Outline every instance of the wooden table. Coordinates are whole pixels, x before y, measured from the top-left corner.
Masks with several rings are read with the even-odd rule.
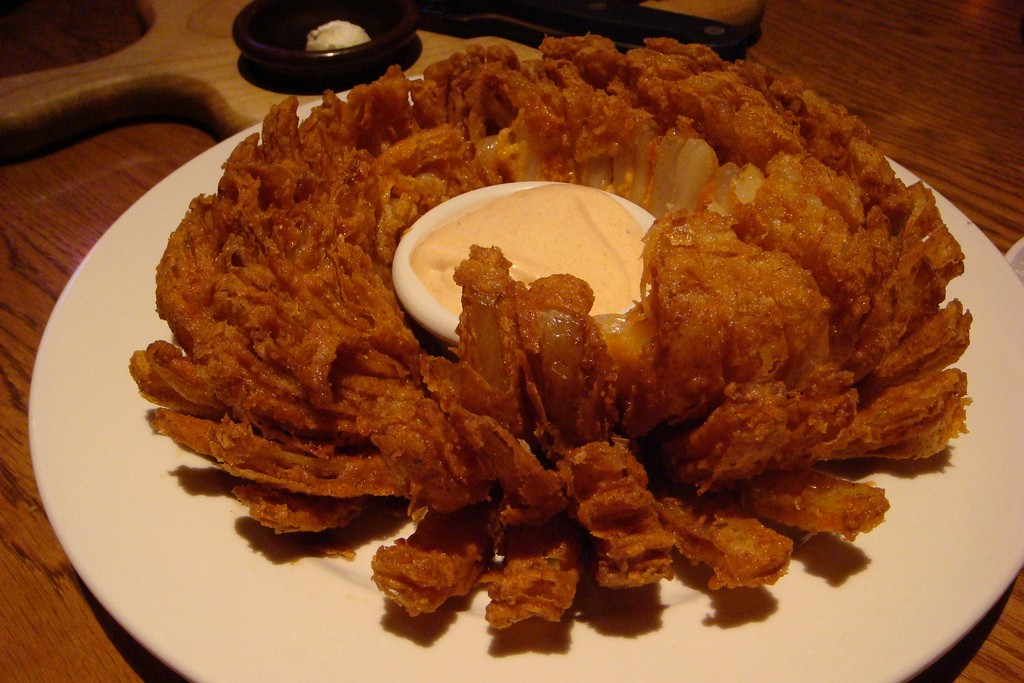
[[[46,520],[33,479],[27,435],[27,408],[33,360],[50,311],[71,273],[103,231],[140,196],[172,170],[216,142],[214,135],[185,122],[147,118],[125,126],[101,128],[41,153],[0,166],[0,257],[0,448],[0,680],[174,680],[176,676],[138,645],[104,610],[78,580]],[[1002,251],[1024,235],[1024,47],[1021,40],[1021,3],[1016,0],[928,0],[836,2],[825,0],[770,0],[750,57],[780,72],[793,74],[862,117],[873,130],[883,151],[920,175],[963,210]],[[128,0],[30,0],[0,12],[0,77],[85,61],[122,49],[140,35],[143,24]],[[983,681],[1024,680],[1024,580],[1020,576],[998,604],[951,652],[920,677],[921,681]],[[433,36],[425,40],[421,63],[449,51],[454,41]],[[221,11],[223,3],[205,3]]]

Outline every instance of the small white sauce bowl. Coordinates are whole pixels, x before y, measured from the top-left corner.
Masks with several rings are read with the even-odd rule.
[[[458,341],[456,330],[460,317],[443,307],[424,285],[411,267],[411,257],[415,249],[423,239],[455,217],[479,205],[509,194],[543,185],[560,184],[546,181],[529,181],[508,183],[485,187],[459,195],[437,206],[420,217],[401,238],[396,249],[392,267],[392,277],[396,293],[401,303],[416,322],[438,338],[454,346]],[[605,193],[622,205],[635,221],[646,231],[654,221],[654,216],[638,205],[612,193]]]

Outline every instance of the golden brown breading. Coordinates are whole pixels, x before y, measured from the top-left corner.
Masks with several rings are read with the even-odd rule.
[[[884,490],[870,484],[848,481],[822,472],[806,469],[773,470],[739,483],[737,487],[747,508],[760,517],[813,533],[825,532],[838,534],[851,541],[859,534],[869,531],[882,522],[889,505]]]
[[[424,213],[447,199],[483,186],[485,181],[484,170],[475,158],[472,147],[455,126],[442,125],[395,142],[384,149],[371,165],[372,189],[377,195],[376,202],[383,210],[378,216],[374,239],[374,258],[378,263],[391,264],[399,236]]]
[[[793,546],[789,538],[768,528],[728,498],[717,494],[698,495],[677,491],[674,495],[658,496],[656,508],[664,528],[673,534],[676,546],[682,555],[694,563],[708,566],[714,572],[707,585],[712,589],[761,586],[773,584],[787,572]]]
[[[296,493],[260,484],[243,484],[233,487],[232,492],[238,500],[247,506],[249,516],[277,533],[306,532],[317,532],[346,526],[366,509],[369,497],[341,498]]]
[[[372,559],[373,581],[386,596],[401,606],[411,615],[433,612],[449,598],[465,595],[473,588],[491,556],[492,543],[488,527],[489,515],[486,506],[467,506],[453,513],[428,512],[418,523],[415,531],[406,539],[399,539],[392,545],[379,548]]]
[[[408,401],[384,399],[364,407],[368,415],[373,415],[374,431],[369,440],[379,448],[393,476],[409,499],[410,511],[415,513],[425,507],[447,513],[487,499],[492,484],[484,467],[467,444],[463,442],[439,405],[428,397],[420,396]]]
[[[150,419],[154,430],[171,438],[179,444],[216,460],[224,470],[236,476],[298,493],[346,498],[368,495],[385,496],[402,495],[406,492],[396,483],[386,462],[377,452],[335,454],[333,446],[290,439],[284,443],[256,434],[252,426],[232,421],[226,417],[219,421],[203,419],[164,409],[156,409]]]
[[[486,612],[487,623],[493,628],[502,629],[529,618],[538,618],[553,622],[560,621],[572,604],[583,569],[581,557],[582,545],[578,526],[565,516],[560,516],[541,526],[520,526],[509,529],[505,536],[503,565],[500,570],[492,572],[483,579],[490,599]]]
[[[592,442],[565,454],[558,464],[572,504],[572,513],[593,540],[597,555],[596,580],[599,585],[611,588],[637,587],[674,576],[671,551],[673,545],[672,536],[663,529],[654,507],[654,496],[648,489],[647,473],[624,439],[616,439],[611,442]]]
[[[388,381],[411,378],[420,349],[402,317],[392,293],[382,283],[365,251],[340,242],[326,252],[320,247],[317,263],[302,263],[292,254],[281,254],[269,236],[231,234],[210,258],[213,263],[203,264],[196,255],[200,243],[210,239],[201,222],[187,219],[174,234],[158,271],[158,298],[161,314],[167,318],[196,372],[209,386],[209,391],[219,402],[230,406],[237,419],[266,420],[300,431],[343,432],[354,411],[342,388],[343,379],[352,373]],[[201,278],[201,285],[181,281],[192,277]]]
[[[553,275],[535,280],[524,295],[517,299],[518,328],[526,364],[525,383],[527,396],[531,399],[535,416],[535,432],[544,447],[557,453],[601,439],[607,439],[616,421],[614,367],[599,331],[589,314],[593,303],[593,292],[588,284],[572,275]]]
[[[516,300],[525,288],[523,284],[515,281],[509,275],[510,263],[497,248],[485,248],[473,246],[468,257],[455,270],[455,281],[462,289],[462,310],[457,328],[459,338],[458,355],[460,362],[446,372],[456,385],[458,396],[449,396],[449,400],[456,400],[471,411],[497,419],[518,438],[525,438],[533,432],[532,418],[527,414],[522,378],[525,362],[518,327]]]
[[[488,47],[471,46],[464,52],[454,54],[449,58],[430,65],[425,69],[423,80],[413,82],[411,96],[417,115],[425,128],[448,123],[462,127],[468,138],[476,144],[499,128],[508,125],[517,114],[529,85],[527,79],[520,75],[521,62],[513,51],[503,46]]]
[[[912,380],[935,374],[958,360],[969,344],[972,316],[958,300],[953,300],[941,308],[935,315],[924,321],[914,330],[904,335],[896,346],[892,348],[864,380],[866,386],[887,386],[906,383]]]
[[[475,414],[454,405],[450,417],[461,437],[476,456],[489,477],[500,484],[501,492],[498,520],[505,527],[527,524],[534,525],[543,524],[568,506],[561,480],[555,471],[548,469],[534,453],[526,442],[516,438],[493,418]]]
[[[642,304],[655,329],[646,361],[627,420],[628,433],[639,435],[666,421],[676,423],[705,416],[721,401],[727,384],[779,380],[792,387],[828,358],[828,304],[809,274],[787,255],[742,243],[731,229],[732,220],[710,210],[687,217],[668,216],[657,222],[648,237],[645,276],[651,284]]]
[[[560,451],[608,436],[617,418],[614,369],[598,327],[589,314],[593,303],[593,291],[584,281],[569,275],[554,275],[536,280],[528,287],[513,280],[509,273],[510,264],[497,248],[474,247],[455,271],[455,280],[463,288],[463,309],[460,317],[458,355],[460,362],[450,369],[433,364],[433,377],[426,380],[444,405],[456,400],[471,411],[491,416],[518,437],[534,440],[546,451]],[[459,395],[455,397],[441,380],[442,373]]]
[[[848,387],[848,373],[838,372],[825,367],[820,374],[790,391],[781,381],[727,385],[722,401],[699,426],[659,440],[659,445],[668,457],[670,470],[679,480],[696,483],[703,490],[721,483],[749,478],[767,470],[788,469],[812,464],[815,458],[813,447],[831,441],[854,419],[857,403],[857,393]]]
[[[937,314],[937,309],[946,298],[947,284],[964,272],[964,255],[960,246],[941,219],[932,194],[918,182],[890,201],[890,210],[901,239],[900,260],[896,271],[897,315],[905,323],[907,332],[913,332],[929,318]]]
[[[815,455],[824,459],[844,459],[862,457],[882,457],[900,459],[926,458],[942,452],[953,438],[966,432],[967,384],[967,375],[954,367],[907,383],[882,388],[878,392],[866,397],[850,425],[841,431],[833,442],[814,446]]]
[[[829,302],[830,341],[831,361],[843,367],[856,352],[862,363],[875,362],[897,339],[903,328],[892,317],[870,316],[870,312],[892,295],[892,283],[889,277],[896,265],[898,246],[887,224],[876,227],[867,222],[858,187],[851,179],[837,174],[813,157],[783,154],[775,157],[766,165],[765,180],[750,203],[736,205],[736,234],[745,242],[789,255],[812,276],[819,289]],[[876,340],[876,348],[868,350],[866,345]]]
[[[600,586],[638,586],[672,576],[673,545],[691,560],[711,566],[711,588],[768,585],[786,572],[793,543],[760,519],[851,537],[880,523],[888,503],[882,490],[808,470],[818,460],[864,457],[929,457],[966,429],[967,383],[962,371],[949,369],[969,344],[970,313],[946,292],[965,262],[927,187],[901,183],[859,119],[795,81],[748,62],[726,63],[709,49],[658,38],[624,54],[604,37],[545,39],[540,60],[521,61],[510,49],[473,47],[427,68],[423,80],[409,80],[396,68],[341,100],[329,92],[301,123],[292,98],[269,112],[260,133],[241,142],[228,158],[215,195],[196,198],[172,235],[157,270],[157,308],[175,338],[134,353],[128,367],[143,396],[157,404],[152,427],[249,482],[236,488],[256,519],[280,531],[342,525],[368,497],[399,496],[418,525],[411,537],[377,551],[373,578],[388,597],[415,615],[474,589],[497,543],[506,556],[502,572],[490,574],[489,622],[498,629],[532,616],[558,620],[569,608],[581,570],[579,542],[593,545]],[[647,238],[641,302],[627,313],[592,318],[590,285],[558,274],[527,285],[513,281],[500,250],[475,248],[455,273],[464,297],[455,353],[429,341],[399,306],[389,275],[395,244],[415,218],[449,198],[483,185],[535,179],[583,183],[632,199],[659,217]]]
[[[227,413],[228,407],[211,394],[212,387],[204,379],[178,346],[165,341],[155,341],[144,350],[136,351],[130,359],[129,370],[141,393],[147,400],[157,405],[190,415],[209,418],[217,418]]]

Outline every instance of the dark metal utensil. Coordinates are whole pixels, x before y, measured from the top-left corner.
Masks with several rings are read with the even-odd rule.
[[[724,58],[730,60],[743,58],[746,52],[747,36],[741,29],[721,22],[679,13],[640,6],[624,0],[426,0],[420,3],[420,29],[461,37],[492,35],[535,46],[546,36],[583,35],[589,33],[602,35],[613,40],[621,50],[641,46],[645,37],[669,37],[684,43],[698,43],[708,45]]]

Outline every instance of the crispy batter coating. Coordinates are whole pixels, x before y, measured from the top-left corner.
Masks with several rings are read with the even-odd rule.
[[[671,470],[679,480],[693,482],[706,489],[711,483],[747,479],[766,470],[814,464],[812,447],[833,439],[853,420],[858,396],[844,384],[845,373],[824,368],[822,374],[811,378],[791,391],[781,381],[727,385],[722,401],[698,427],[686,429],[660,440],[660,445],[668,457]]]
[[[462,287],[462,311],[457,329],[460,340],[458,353],[460,361],[451,372],[457,374],[458,396],[453,398],[470,410],[493,417],[505,425],[518,437],[523,438],[532,432],[533,426],[526,410],[527,399],[521,379],[525,361],[519,340],[516,301],[523,291],[523,284],[515,281],[509,276],[510,263],[496,247],[487,249],[473,246],[469,257],[456,268],[454,281]]]
[[[555,471],[546,467],[544,461],[535,455],[528,443],[515,437],[492,418],[471,413],[458,407],[453,407],[452,419],[460,435],[472,450],[492,479],[501,484],[501,504],[498,518],[505,527],[513,527],[525,524],[536,525],[544,523],[568,506],[562,481]]]
[[[609,437],[616,421],[614,366],[598,328],[588,314],[593,304],[593,292],[587,283],[571,275],[553,275],[536,280],[520,300],[517,312],[521,342],[525,358],[525,385],[535,413],[535,432],[544,447],[559,452]]]
[[[851,538],[880,524],[889,505],[884,490],[813,471],[818,461],[864,457],[929,458],[966,430],[967,379],[954,365],[969,344],[971,313],[946,295],[949,282],[964,271],[963,252],[943,222],[928,188],[901,183],[859,119],[804,86],[749,62],[724,62],[710,49],[657,38],[623,55],[608,39],[590,36],[545,40],[539,60],[521,61],[509,49],[475,47],[429,67],[421,80],[408,80],[397,67],[342,100],[331,93],[300,123],[294,99],[271,109],[261,130],[232,151],[214,195],[197,197],[171,237],[156,272],[156,308],[174,336],[134,353],[128,367],[142,395],[156,405],[152,427],[243,480],[235,492],[257,520],[281,533],[342,527],[376,497],[400,497],[418,526],[408,538],[376,551],[373,579],[388,598],[417,615],[486,584],[491,599],[487,621],[499,629],[528,618],[558,620],[569,611],[582,572],[591,571],[604,587],[639,586],[672,577],[673,551],[711,568],[710,588],[769,585],[786,573],[793,543],[762,521]],[[476,247],[455,273],[464,296],[457,349],[445,349],[406,317],[392,289],[390,267],[397,241],[419,216],[447,199],[484,185],[537,179],[582,183],[630,198],[658,216],[646,242],[641,301],[628,313],[592,317],[590,285],[567,274],[519,284],[499,249]]]
[[[428,512],[418,523],[415,531],[406,539],[399,539],[392,545],[379,548],[372,559],[373,581],[386,596],[400,605],[411,615],[434,612],[449,598],[466,594],[474,587],[490,556],[492,541],[488,528],[489,516],[485,506],[468,506],[451,513]]]
[[[784,154],[773,158],[766,166],[765,180],[750,203],[736,205],[738,219],[734,229],[741,240],[773,251],[788,254],[812,277],[817,287],[829,302],[828,318],[830,360],[841,366],[847,364],[855,353],[870,354],[876,361],[878,351],[865,348],[874,338],[889,345],[899,330],[891,318],[871,319],[868,314],[878,305],[871,300],[891,295],[892,284],[885,281],[895,264],[896,252],[888,223],[877,225],[868,222],[857,185],[853,180],[836,173],[814,157]],[[865,326],[870,320],[884,329]]]
[[[966,409],[970,402],[966,395],[967,375],[954,367],[907,383],[883,388],[875,394],[868,395],[849,426],[843,429],[832,442],[815,446],[812,450],[825,459],[844,459],[860,457],[883,457],[897,459],[917,459],[929,457],[943,451],[950,440],[966,431]]]
[[[559,462],[559,470],[566,482],[574,516],[589,533],[597,553],[596,579],[599,585],[611,588],[637,587],[673,576],[671,549],[673,545],[672,536],[663,529],[654,506],[654,497],[648,488],[648,477],[642,465],[623,438],[610,442],[592,442],[570,452]]]
[[[130,359],[129,370],[142,395],[151,402],[185,414],[216,419],[225,414],[228,408],[211,394],[211,387],[199,373],[196,366],[190,362],[180,348],[166,341],[155,341],[144,350],[136,351]]]
[[[889,505],[883,490],[870,484],[848,481],[828,474],[805,468],[792,470],[772,470],[745,481],[738,486],[746,506],[757,515],[766,519],[814,533],[828,532],[838,534],[851,541],[859,534],[869,531],[882,522]]]
[[[961,302],[953,300],[913,331],[905,335],[900,341],[879,363],[865,379],[865,386],[888,386],[904,384],[912,380],[936,374],[961,356],[969,344],[972,315],[965,310]]]
[[[283,442],[256,433],[253,426],[231,421],[227,418],[217,421],[192,416],[165,409],[156,409],[151,416],[151,423],[155,431],[196,452],[211,457],[226,471],[238,477],[304,494],[349,498],[367,495],[390,496],[404,493],[394,479],[384,459],[375,453],[349,453],[334,455],[333,446],[291,438]]]
[[[758,248],[740,241],[730,227],[730,219],[708,210],[675,224],[673,215],[656,224],[648,238],[646,262],[650,287],[645,297],[645,310],[654,327],[649,363],[642,374],[626,425],[630,433],[640,435],[663,422],[679,423],[704,416],[723,399],[726,386],[733,383],[752,383],[779,380],[791,387],[828,358],[828,303],[808,273],[787,255]]]
[[[444,512],[451,512],[486,499],[491,488],[486,471],[467,445],[459,439],[458,434],[437,403],[422,395],[417,400],[405,402],[392,400],[366,405],[364,409],[376,417],[375,421],[379,426],[370,439],[380,450],[394,477],[406,492],[413,513],[426,507]]]
[[[670,531],[681,554],[692,562],[706,565],[714,572],[707,583],[710,589],[760,586],[773,584],[787,572],[793,544],[789,538],[767,527],[725,495],[715,494],[700,496],[679,490],[675,495],[660,496],[656,502],[656,508],[664,528]]]
[[[486,617],[491,628],[504,629],[526,619],[537,618],[552,622],[560,621],[573,602],[578,582],[584,570],[582,559],[582,544],[578,526],[565,516],[552,519],[550,523],[538,526],[516,526],[509,529],[505,539],[503,564],[500,569],[483,578],[490,600],[486,610]]]
[[[247,506],[249,516],[277,533],[306,532],[316,532],[345,527],[365,510],[370,497],[340,498],[325,496],[314,496],[292,492],[260,484],[244,484],[233,487],[232,492],[238,500]]]

